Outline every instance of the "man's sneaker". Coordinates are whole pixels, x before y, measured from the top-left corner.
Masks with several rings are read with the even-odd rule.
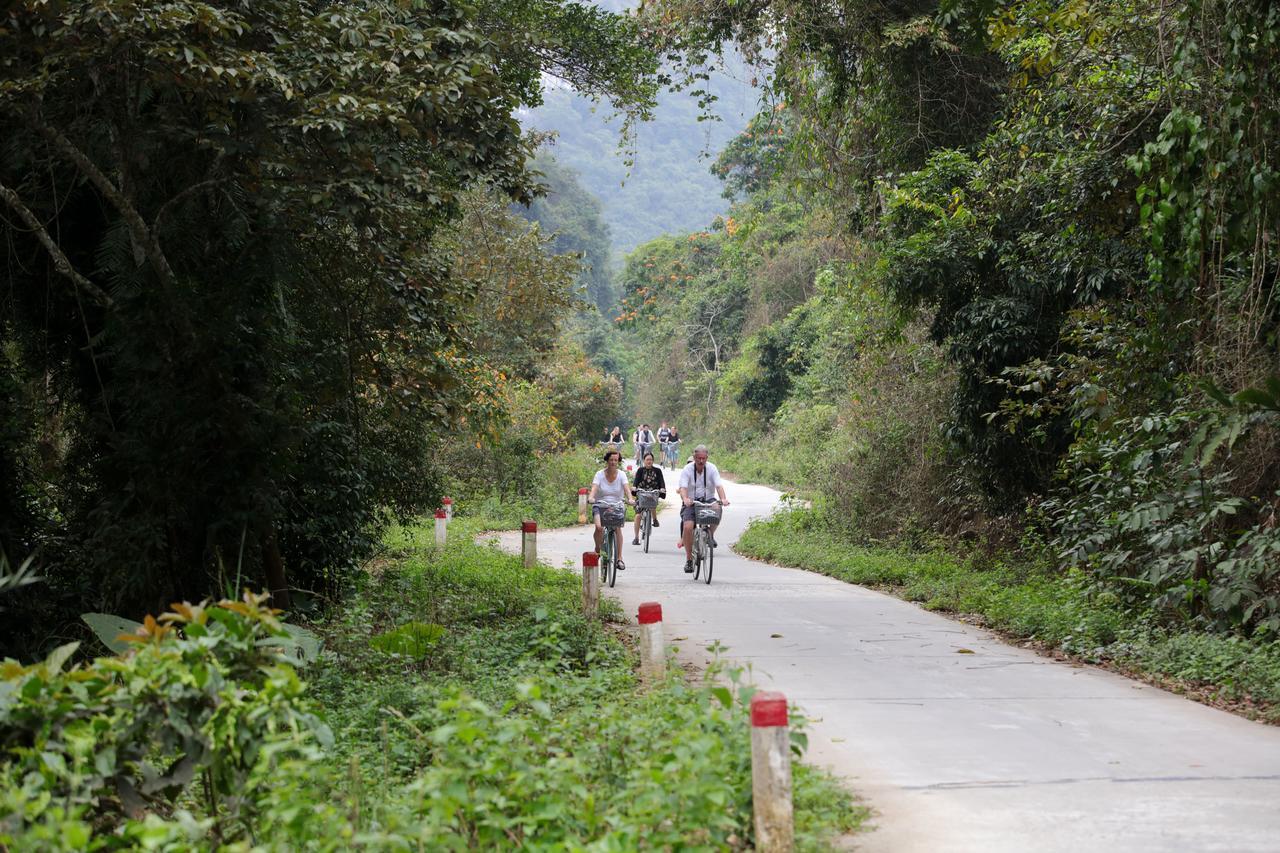
[[[633,546],[637,546],[640,545],[640,541],[638,537],[637,537],[633,539]]]
[[[652,526],[656,528],[660,526],[660,524],[657,518],[652,519]]]
[[[686,561],[684,568],[684,573],[693,573],[694,569],[692,561]]]

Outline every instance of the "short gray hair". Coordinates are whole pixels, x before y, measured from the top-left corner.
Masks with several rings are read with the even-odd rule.
[[[694,448],[693,453],[696,454],[700,452],[709,454],[709,450],[705,444],[699,444]]]

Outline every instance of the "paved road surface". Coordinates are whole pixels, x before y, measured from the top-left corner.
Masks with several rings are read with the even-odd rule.
[[[641,600],[661,601],[669,640],[677,637],[682,659],[704,663],[706,646],[717,639],[730,648],[728,657],[752,664],[757,682],[780,690],[817,720],[811,732],[812,758],[844,776],[878,813],[875,830],[859,838],[860,849],[895,853],[961,851],[1280,851],[1280,729],[1256,724],[1103,671],[1058,663],[1004,643],[988,633],[881,594],[798,570],[770,566],[734,555],[728,548],[752,518],[771,514],[780,495],[764,487],[732,483],[711,586],[695,583],[681,571],[683,552],[675,549],[677,521],[674,506],[664,511],[649,555],[628,545],[615,594],[632,616]],[[591,544],[588,527],[539,534],[540,557],[548,563],[579,562]],[[517,537],[503,537],[507,546],[518,548]]]

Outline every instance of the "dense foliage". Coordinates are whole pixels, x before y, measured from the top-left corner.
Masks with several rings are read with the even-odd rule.
[[[769,92],[782,107],[759,116],[715,166],[738,204],[709,230],[659,238],[628,258],[618,325],[632,330],[652,357],[632,368],[673,416],[702,423],[717,436],[734,471],[804,489],[826,528],[856,541],[925,542],[938,534],[1038,554],[1079,572],[1084,588],[1164,624],[1271,638],[1280,628],[1280,546],[1273,534],[1280,479],[1274,418],[1278,320],[1275,298],[1277,61],[1280,15],[1272,6],[1205,0],[1184,4],[1121,0],[1093,3],[995,0],[819,5],[803,0],[707,4],[669,0],[648,6],[645,20],[675,49],[703,50],[732,42],[770,67]]]
[[[42,583],[9,595],[0,644],[30,656],[50,648],[79,609],[141,614],[176,599],[196,600],[241,578],[268,586],[282,603],[294,590],[333,593],[389,517],[432,507],[441,487],[431,451],[444,434],[487,435],[500,428],[503,374],[535,378],[576,298],[570,259],[548,258],[547,237],[505,212],[510,200],[530,201],[536,184],[515,112],[539,102],[545,70],[635,116],[648,113],[658,84],[657,61],[632,20],[573,2],[405,3],[366,0],[337,7],[300,0],[226,4],[115,2],[9,4],[0,15],[0,193],[6,277],[0,316],[0,549],[17,563],[38,551]]]

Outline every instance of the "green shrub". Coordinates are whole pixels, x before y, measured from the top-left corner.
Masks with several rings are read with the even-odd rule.
[[[589,486],[594,475],[602,465],[599,451],[590,447],[576,447],[552,453],[533,453],[525,457],[508,459],[492,477],[454,477],[451,487],[457,516],[478,522],[480,530],[516,528],[524,519],[532,519],[547,527],[571,525],[577,521],[578,489]],[[464,463],[460,462],[451,471],[467,470]]]
[[[247,594],[243,601],[225,601],[209,606],[176,605],[158,620],[148,617],[128,654],[65,668],[77,644],[64,645],[42,662],[25,667],[9,659],[0,666],[0,827],[0,844],[23,848],[43,843],[86,849],[95,846],[133,846],[129,841],[155,837],[178,840],[208,831],[225,840],[248,837],[261,816],[257,794],[277,764],[291,758],[314,759],[333,738],[304,697],[304,686],[280,652],[288,636],[262,598]],[[194,819],[187,807],[202,807],[207,819]]]

